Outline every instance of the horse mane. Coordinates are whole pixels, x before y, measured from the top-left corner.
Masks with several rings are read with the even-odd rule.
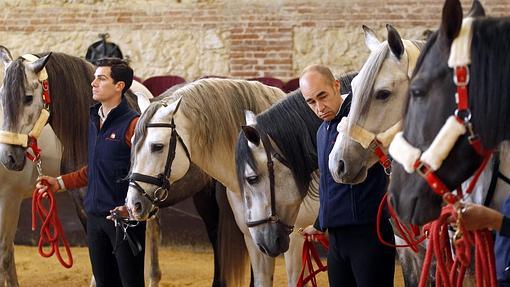
[[[354,81],[352,103],[349,115],[349,129],[354,123],[358,123],[367,112],[369,110],[375,81],[384,62],[391,53],[389,45],[387,41],[383,41],[375,51],[371,53],[361,69],[358,75]],[[415,40],[411,40],[411,43],[416,46],[417,49],[421,51],[426,44],[424,41]],[[416,71],[416,67],[413,72]]]
[[[284,98],[264,112],[258,115],[256,128],[269,135],[290,165],[296,183],[300,192],[303,197],[307,194],[313,171],[317,170],[318,166],[316,137],[317,131],[322,122],[309,107],[305,101],[299,88]],[[239,134],[236,147],[236,165],[238,180],[241,187],[244,180],[245,168],[245,162],[240,162],[240,159],[245,159],[247,164],[254,170],[258,170],[252,153],[248,146],[247,139],[241,134]],[[340,77],[341,87],[342,92],[350,92],[350,82],[357,73],[349,73]],[[309,194],[316,197],[319,194]]]
[[[472,120],[475,131],[478,133],[485,148],[491,149],[494,148],[502,141],[510,138],[510,71],[508,68],[510,65],[510,57],[507,52],[510,51],[510,17],[500,18],[494,18],[489,17],[474,20],[473,25],[473,35],[471,51],[470,84],[469,88],[470,94],[470,105],[473,115]]]
[[[244,110],[250,110],[257,114],[263,111],[286,94],[277,88],[268,86],[255,81],[228,79],[206,78],[188,84],[174,92],[174,96],[182,98],[179,109],[187,119],[193,119],[193,128],[190,132],[190,141],[200,147],[199,152],[205,155],[215,152],[222,152],[226,154],[233,154],[237,136],[241,125],[245,124]]]
[[[61,53],[52,53],[45,67],[48,75],[49,88],[52,102],[50,106],[50,117],[49,122],[64,147],[62,157],[62,165],[64,169],[74,168],[87,163],[87,141],[85,136],[88,131],[89,106],[93,103],[90,83],[93,81],[94,68],[91,64],[82,59]],[[22,108],[21,98],[25,93],[25,72],[21,57],[12,62],[7,71],[3,87],[9,91],[9,97],[2,99],[6,118],[5,127],[11,126],[19,120],[18,116]],[[45,56],[49,53],[40,53],[38,57]],[[72,113],[69,107],[73,107]]]

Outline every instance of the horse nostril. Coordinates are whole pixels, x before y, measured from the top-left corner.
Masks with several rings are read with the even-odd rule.
[[[258,246],[260,251],[265,254],[267,254],[267,250],[260,244],[257,244],[257,246]]]
[[[341,159],[338,163],[338,167],[337,172],[339,174],[343,174],[345,171],[345,165],[343,161]]]
[[[8,155],[9,161],[11,164],[15,164],[16,162],[13,155],[11,154]]]
[[[135,212],[139,212],[137,213],[141,212],[142,208],[142,204],[139,202],[137,202],[134,204],[135,208],[134,207]]]

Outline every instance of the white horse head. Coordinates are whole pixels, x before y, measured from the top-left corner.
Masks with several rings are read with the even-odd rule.
[[[278,147],[270,137],[257,129],[255,115],[251,112],[246,112],[246,121],[247,125],[242,127],[242,131],[239,137],[236,156],[252,159],[242,163],[245,167],[238,170],[243,170],[243,174],[238,174],[243,200],[245,220],[249,228],[250,234],[256,244],[262,252],[274,257],[287,251],[289,247],[289,234],[291,233],[303,198],[295,181],[288,179],[293,177],[293,173]]]
[[[352,103],[349,118],[344,118],[338,126],[339,133],[332,151],[329,157],[329,169],[336,182],[355,184],[362,182],[366,179],[368,169],[378,161],[378,157],[374,153],[373,148],[376,141],[384,152],[393,136],[399,129],[398,123],[402,119],[410,78],[418,56],[420,43],[402,40],[398,32],[392,26],[387,25],[388,41],[380,42],[374,32],[367,27],[363,26],[365,33],[365,42],[371,53],[361,70],[352,82]]]
[[[4,112],[4,124],[2,130],[7,132],[8,138],[15,139],[12,144],[0,143],[0,160],[5,167],[12,170],[22,170],[25,164],[25,153],[27,145],[23,139],[19,140],[17,134],[24,135],[28,142],[27,135],[34,130],[34,127],[41,114],[45,104],[43,100],[43,80],[48,78],[45,67],[51,57],[51,53],[41,57],[36,57],[32,55],[26,55],[14,61],[7,47],[0,46],[0,57],[4,65],[5,73],[4,85],[1,91],[0,98]],[[45,122],[37,127],[40,133]],[[24,146],[14,144],[18,142],[23,142]]]
[[[178,113],[180,99],[172,102],[172,97],[151,104],[144,113],[137,124],[134,143],[132,151],[132,163],[130,175],[130,184],[126,199],[126,203],[132,217],[138,220],[147,220],[152,211],[167,197],[170,184],[184,177],[190,167],[191,161],[188,147],[189,139],[187,134],[183,133],[184,129],[180,129],[185,123],[184,117]]]

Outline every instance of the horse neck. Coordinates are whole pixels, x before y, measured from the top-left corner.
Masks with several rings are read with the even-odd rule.
[[[196,146],[196,143],[191,142],[189,133],[193,128],[192,121],[186,118],[181,113],[177,112],[175,116],[175,122],[177,129],[190,153],[192,163],[199,167],[201,169],[207,174],[215,179],[232,191],[237,192],[239,188],[236,176],[234,156],[234,152],[226,152],[226,148],[221,150],[206,154],[201,151],[202,147]]]

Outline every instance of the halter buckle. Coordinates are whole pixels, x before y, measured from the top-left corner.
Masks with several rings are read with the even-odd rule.
[[[431,169],[425,162],[421,161],[419,161],[419,163],[416,167],[415,169],[416,171],[421,177],[426,178],[431,171]]]
[[[278,215],[273,215],[268,218],[270,222],[274,223],[278,223],[280,220]]]

